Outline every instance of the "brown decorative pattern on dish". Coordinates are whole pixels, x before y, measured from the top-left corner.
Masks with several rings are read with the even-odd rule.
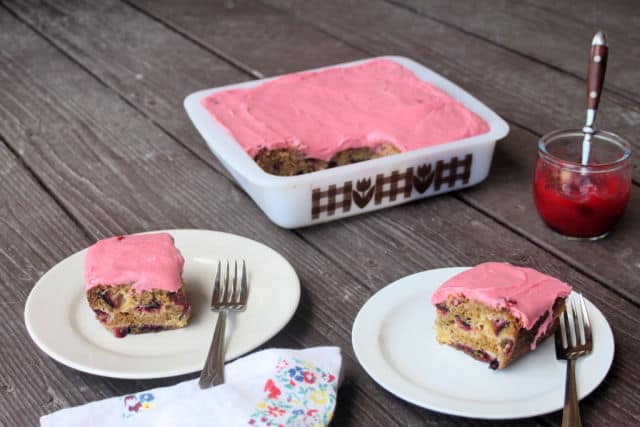
[[[406,199],[410,197],[414,189],[420,194],[425,193],[432,186],[435,191],[439,191],[444,185],[451,189],[459,180],[464,184],[468,183],[470,176],[473,157],[469,152],[463,159],[452,157],[448,162],[441,160],[436,161],[434,165],[427,163],[415,167],[410,167],[403,171],[394,170],[387,177],[383,174],[377,174],[373,183],[371,176],[354,181],[346,181],[340,188],[336,185],[329,185],[327,189],[313,188],[312,193],[312,202],[311,213],[312,219],[318,219],[321,213],[326,212],[327,216],[332,216],[339,210],[345,213],[349,212],[354,204],[362,210],[373,201],[373,205],[379,205],[386,200],[393,202],[399,197]]]

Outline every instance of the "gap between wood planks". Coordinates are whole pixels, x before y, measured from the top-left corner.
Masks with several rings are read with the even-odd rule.
[[[500,48],[531,61],[540,64],[558,72],[565,74],[574,78],[585,82],[586,89],[586,79],[579,75],[554,64],[546,62],[531,55],[520,51],[513,48],[497,42],[489,38],[476,33],[442,19],[433,15],[429,14],[424,11],[403,3],[393,0],[379,0],[391,5],[408,11],[417,15],[425,17],[457,31],[480,40],[486,43]],[[607,92],[614,93],[622,98],[634,103],[638,103],[638,99],[614,87],[610,89],[608,86]],[[640,185],[640,181],[634,181],[634,184]],[[533,131],[536,135],[541,136],[541,135]]]
[[[24,160],[18,151],[10,144],[8,142],[4,136],[0,133],[0,141],[16,158],[21,167],[22,167],[27,171],[29,175],[39,186],[43,188],[47,195],[48,195],[52,198],[56,205],[58,205],[64,213],[83,234],[90,241],[94,240],[86,227],[84,227],[62,202],[60,198],[54,193]]]
[[[223,176],[236,188],[241,190],[237,183],[223,171],[214,166],[205,158],[182,141],[160,123],[148,115],[134,103],[123,96],[89,68],[81,63],[57,45],[57,43],[37,28],[32,25],[3,4],[3,8],[41,37],[49,44],[107,88],[115,92],[119,98],[132,108],[140,113],[174,141],[182,146],[195,157],[219,174]],[[449,195],[494,221],[495,223],[519,236],[590,279],[608,289],[621,298],[634,305],[639,306],[632,298],[621,292],[614,286],[566,260],[556,251],[534,237],[530,237],[520,229],[504,222],[490,212],[480,207],[470,198],[461,193],[454,193]],[[171,30],[245,74],[251,77],[258,78],[263,77],[262,73],[235,59],[210,47],[210,46],[162,19],[148,13],[136,5],[131,3],[127,0],[121,0],[126,4],[146,16]],[[314,244],[301,233],[296,230],[292,230],[293,234],[314,248],[326,258],[331,259],[330,253]],[[314,28],[334,39],[340,41],[365,54],[373,54],[365,49],[353,45],[330,33],[323,29],[314,26]],[[541,134],[511,120],[507,120],[512,124],[525,130],[537,136]],[[294,20],[300,20],[287,11],[265,4],[265,7],[285,13]],[[42,182],[38,181],[59,205],[61,203]],[[351,272],[341,269],[349,276],[357,279]],[[79,224],[84,233],[88,233],[86,229]],[[70,215],[77,224],[77,219]],[[63,208],[68,215],[68,210]],[[29,169],[30,173],[35,174]]]

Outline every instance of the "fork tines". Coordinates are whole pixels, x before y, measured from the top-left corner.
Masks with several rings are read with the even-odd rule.
[[[242,262],[242,274],[240,278],[240,284],[238,287],[238,262],[234,261],[234,273],[232,277],[230,273],[230,263],[226,261],[226,273],[222,278],[222,265],[220,261],[219,262],[215,278],[211,301],[211,308],[216,309],[221,307],[225,307],[231,309],[241,309],[246,305],[248,294],[246,267],[244,259]]]
[[[575,358],[590,353],[592,350],[593,342],[591,330],[591,326],[583,296],[578,294],[578,301],[580,308],[576,308],[576,298],[568,298],[566,302],[566,308],[559,320],[559,328],[556,334],[556,348],[559,358]]]

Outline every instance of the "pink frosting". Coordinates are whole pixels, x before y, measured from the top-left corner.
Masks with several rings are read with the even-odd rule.
[[[434,293],[431,300],[434,305],[446,301],[448,296],[458,296],[462,295],[469,299],[474,300],[495,309],[508,309],[514,317],[518,318],[522,321],[524,328],[531,329],[541,316],[548,312],[547,317],[539,329],[536,338],[532,344],[532,349],[536,346],[538,339],[545,333],[551,322],[553,305],[556,299],[568,296],[571,291],[571,287],[562,281],[529,268],[517,267],[507,263],[487,262],[465,271],[453,277],[440,286]]]
[[[174,292],[181,288],[181,275],[184,264],[184,259],[179,251],[174,245],[173,237],[166,233],[121,236],[104,239],[97,242],[89,248],[85,260],[85,286],[86,290],[98,285],[112,286],[122,284],[132,284],[133,289],[137,292],[154,289],[159,289]]]
[[[443,91],[419,79],[414,73],[394,61],[378,59],[350,67],[339,67],[316,72],[290,74],[262,84],[256,88],[229,90],[215,93],[203,99],[202,104],[222,126],[226,128],[252,158],[263,148],[271,149],[293,147],[303,151],[307,157],[328,160],[337,152],[346,149],[391,142],[402,152],[449,142],[488,132],[488,124]]]

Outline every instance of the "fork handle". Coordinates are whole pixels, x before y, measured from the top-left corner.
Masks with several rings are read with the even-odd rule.
[[[201,388],[207,388],[213,386],[219,385],[224,383],[224,341],[226,325],[227,311],[221,310],[217,318],[215,330],[206,360],[199,380],[199,384]]]
[[[575,360],[567,360],[567,371],[565,387],[565,401],[563,410],[562,427],[581,427],[581,420],[577,395],[577,391],[575,371]]]

